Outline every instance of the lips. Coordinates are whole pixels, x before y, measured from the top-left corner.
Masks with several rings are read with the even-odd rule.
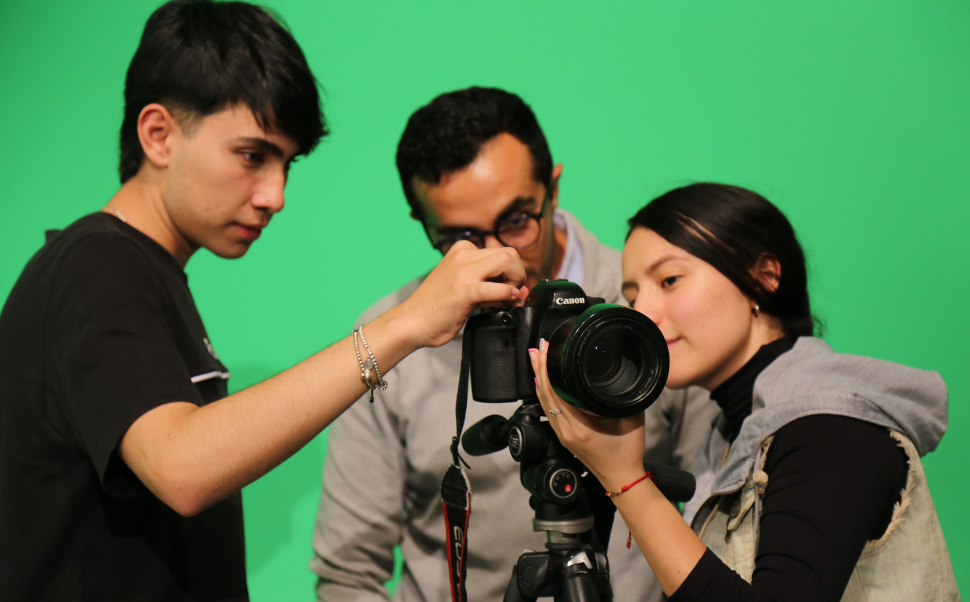
[[[235,224],[235,227],[242,237],[248,240],[253,241],[259,238],[261,234],[261,231],[264,226],[260,225],[251,225]]]

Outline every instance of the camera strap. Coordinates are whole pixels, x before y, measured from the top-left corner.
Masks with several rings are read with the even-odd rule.
[[[448,469],[442,481],[441,488],[442,503],[449,544],[447,550],[452,598],[453,602],[467,602],[466,581],[467,568],[465,564],[467,547],[467,534],[471,509],[471,501],[472,495],[469,481],[463,465],[468,466],[458,451],[467,409],[469,363],[471,334],[465,331],[462,337],[462,353],[456,405],[456,435],[453,439],[450,447],[453,463]]]

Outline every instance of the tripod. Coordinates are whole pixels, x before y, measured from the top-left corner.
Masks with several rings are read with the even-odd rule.
[[[534,510],[533,530],[547,532],[546,552],[527,550],[518,558],[504,598],[505,602],[533,602],[539,597],[552,596],[556,602],[612,602],[612,594],[607,556],[594,545],[595,537],[593,530],[595,520],[582,476],[586,469],[558,440],[549,424],[540,420],[543,413],[537,399],[525,399],[522,405],[510,419],[495,415],[487,417],[470,427],[462,437],[462,446],[469,455],[485,455],[508,447],[514,459],[520,463],[520,476],[523,486],[531,493],[530,504]]]

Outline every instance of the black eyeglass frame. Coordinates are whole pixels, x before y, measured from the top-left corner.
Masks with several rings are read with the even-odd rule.
[[[486,238],[491,234],[504,246],[517,249],[524,249],[532,246],[541,238],[542,228],[542,220],[552,195],[552,182],[546,186],[546,192],[540,210],[535,213],[523,212],[516,212],[503,218],[497,226],[487,231],[482,231],[471,229],[453,233],[444,237],[436,243],[432,241],[426,224],[425,229],[432,247],[444,255],[446,252],[441,250],[447,243],[454,244],[462,240],[470,241],[477,239],[481,241],[480,245],[475,244],[479,249],[484,248]],[[523,216],[537,222],[539,228],[535,239],[526,244],[517,246],[506,244],[502,239],[499,232],[505,222],[511,217]]]

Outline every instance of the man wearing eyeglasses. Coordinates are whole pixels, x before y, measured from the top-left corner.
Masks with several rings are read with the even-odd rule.
[[[331,602],[389,600],[384,584],[392,577],[395,545],[403,552],[403,574],[394,599],[406,602],[451,600],[446,536],[439,491],[441,479],[452,460],[448,447],[455,433],[455,400],[461,354],[461,335],[445,346],[413,352],[387,378],[390,385],[370,403],[357,403],[331,427],[311,568],[318,576],[317,598]],[[421,222],[432,245],[445,255],[457,241],[469,241],[481,248],[515,247],[526,270],[530,290],[540,279],[563,278],[579,283],[587,294],[615,302],[620,298],[621,254],[599,243],[572,215],[558,208],[562,163],[554,166],[547,142],[531,109],[516,95],[497,89],[471,88],[441,95],[411,116],[398,146],[397,165],[412,217]],[[480,457],[467,457],[473,500],[467,543],[467,588],[470,600],[502,601],[515,561],[524,549],[544,550],[545,534],[533,532],[529,495],[520,483],[519,468],[507,451]],[[647,412],[648,459],[687,468],[716,407],[705,393],[666,392]],[[662,593],[640,553],[625,549],[627,529],[616,517],[609,553],[615,600],[660,601]],[[497,412],[509,416],[519,405],[470,403],[467,408],[466,426]],[[420,283],[420,278],[381,300],[361,316],[361,322],[405,300]]]

